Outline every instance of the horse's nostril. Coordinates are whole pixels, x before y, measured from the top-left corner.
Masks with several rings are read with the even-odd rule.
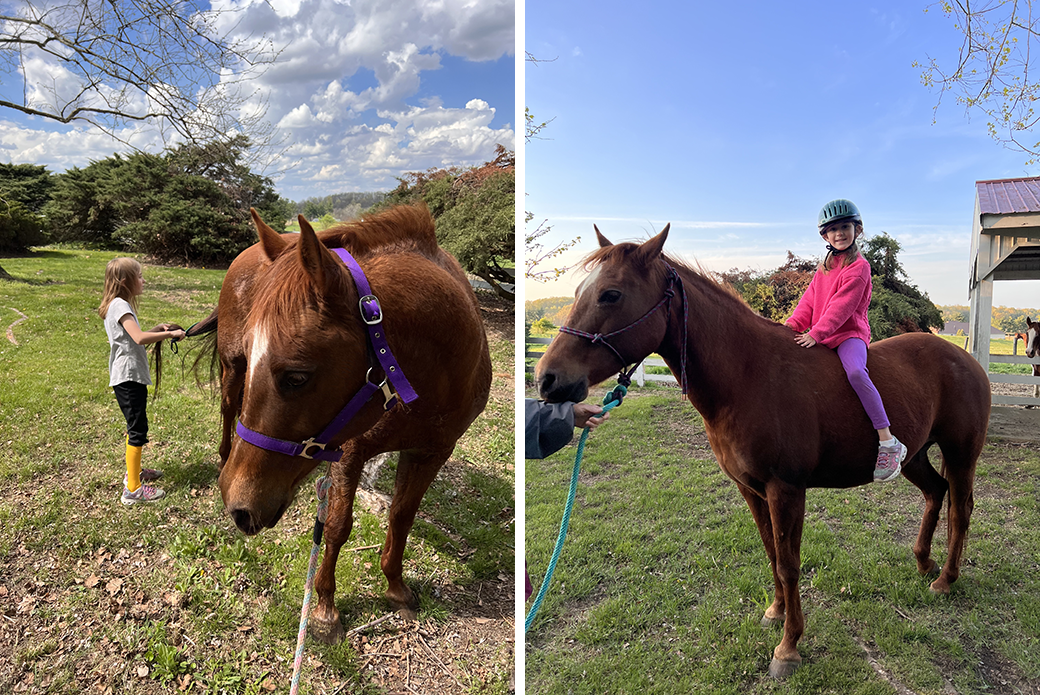
[[[550,391],[555,381],[555,376],[551,373],[544,373],[539,384],[539,392],[544,395]]]
[[[260,529],[254,527],[252,520],[252,516],[247,510],[241,509],[234,509],[229,512],[236,525],[240,530],[248,535],[253,535]]]

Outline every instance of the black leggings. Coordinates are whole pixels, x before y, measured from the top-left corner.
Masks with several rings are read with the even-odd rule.
[[[147,442],[148,423],[146,410],[147,402],[147,388],[144,384],[128,381],[112,387],[127,424],[128,444],[132,446],[144,446]]]

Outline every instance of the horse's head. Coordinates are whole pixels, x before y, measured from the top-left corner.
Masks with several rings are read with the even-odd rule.
[[[1026,336],[1026,346],[1025,355],[1030,358],[1034,358],[1040,351],[1040,321],[1033,322],[1028,316],[1026,320],[1028,328]]]
[[[301,217],[301,234],[297,243],[287,241],[254,217],[264,253],[272,263],[255,282],[252,303],[242,333],[242,350],[247,362],[240,418],[241,425],[267,436],[291,442],[303,442],[321,433],[348,400],[365,382],[368,365],[366,336],[357,315],[358,292],[342,263],[320,243],[310,225]],[[273,452],[236,438],[219,480],[224,504],[240,529],[249,535],[275,525],[291,502],[295,488],[319,462],[303,457]],[[343,431],[331,439],[329,449],[374,423],[382,411],[374,398]]]
[[[571,332],[560,331],[536,366],[536,382],[541,396],[551,402],[580,401],[587,397],[589,386],[609,378],[627,365],[641,361],[661,344],[667,329],[667,311],[651,311],[666,295],[668,267],[659,259],[670,228],[666,226],[659,234],[642,244],[626,243],[614,245],[595,228],[600,249],[589,256],[585,265],[592,270],[578,288],[566,325]]]

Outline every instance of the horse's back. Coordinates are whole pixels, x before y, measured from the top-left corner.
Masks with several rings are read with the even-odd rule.
[[[959,347],[937,336],[921,333],[908,333],[871,344],[868,353],[868,367],[895,428],[927,429],[929,440],[940,441],[944,438],[968,439],[980,442],[984,440],[991,406],[990,382],[984,370],[971,355]]]

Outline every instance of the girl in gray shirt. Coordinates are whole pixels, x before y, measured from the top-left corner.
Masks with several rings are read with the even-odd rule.
[[[142,484],[142,481],[154,481],[163,475],[161,471],[141,467],[142,448],[147,441],[147,385],[151,384],[146,346],[167,339],[179,340],[185,337],[185,331],[163,324],[149,331],[141,330],[137,317],[138,297],[143,293],[144,283],[141,265],[133,258],[115,258],[106,266],[104,291],[98,314],[103,317],[110,345],[109,365],[111,386],[127,423],[126,452],[125,458],[127,470],[121,502],[125,505],[154,501],[164,496],[164,491],[157,487]]]

